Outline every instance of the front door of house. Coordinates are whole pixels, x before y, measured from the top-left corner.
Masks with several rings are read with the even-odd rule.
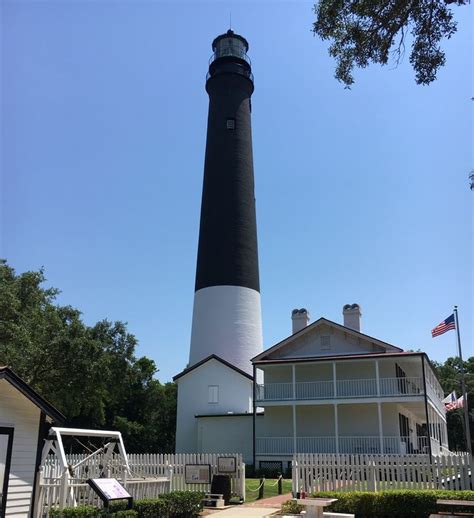
[[[0,427],[0,518],[5,518],[8,485],[10,470],[13,441],[13,435],[14,429],[9,427]]]

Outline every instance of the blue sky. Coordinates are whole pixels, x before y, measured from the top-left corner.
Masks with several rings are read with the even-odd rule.
[[[473,330],[473,194],[468,187],[468,172],[473,168],[472,87],[472,6],[457,8],[458,33],[444,45],[448,63],[430,87],[417,86],[407,57],[398,68],[373,66],[356,73],[356,85],[347,91],[333,77],[334,64],[325,44],[311,34],[312,2],[251,2],[44,1],[4,0],[1,4],[2,112],[1,254],[20,272],[45,266],[48,283],[63,290],[58,302],[79,307],[89,325],[100,319],[124,320],[139,340],[138,354],[152,357],[160,370],[157,377],[164,382],[183,369],[188,359],[208,102],[204,87],[212,38],[227,30],[230,10],[234,28],[249,40],[256,89],[253,98],[253,136],[264,335],[266,348],[290,334],[292,308],[308,307],[313,321],[321,315],[341,323],[343,304],[359,302],[363,313],[363,332],[402,347],[424,350],[438,362],[456,353],[455,332],[432,339],[429,331],[452,312],[453,304],[458,304],[465,357],[472,354]]]

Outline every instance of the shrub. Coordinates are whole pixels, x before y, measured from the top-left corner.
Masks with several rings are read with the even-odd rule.
[[[79,506],[75,508],[55,509],[51,509],[49,514],[50,518],[100,518],[102,514],[103,510],[96,507],[90,506]]]
[[[139,518],[153,518],[168,515],[168,508],[167,504],[161,495],[160,497],[154,499],[138,500],[134,502],[133,510],[136,510]]]
[[[204,498],[204,494],[190,491],[175,491],[171,493],[161,495],[160,499],[164,501],[166,505],[165,511],[169,517],[176,518],[189,518],[198,516],[202,508],[202,499]]]
[[[288,500],[284,502],[283,502],[281,506],[281,511],[286,514],[300,514],[301,512],[304,508],[304,506],[297,503],[296,501],[292,500]]]
[[[255,478],[255,468],[253,464],[246,464],[245,467],[245,477],[248,478]]]
[[[74,508],[67,508],[62,510],[54,509],[50,511],[50,518],[163,518],[193,518],[199,515],[202,508],[202,500],[205,494],[196,492],[184,491],[176,491],[171,493],[161,495],[155,499],[139,500],[134,501],[132,510],[125,509],[126,503],[122,502],[112,502],[109,509],[102,509],[91,506],[82,506]]]
[[[390,518],[394,516],[398,518],[429,518],[430,514],[435,514],[438,507],[436,503],[436,499],[474,500],[474,492],[470,491],[415,490],[392,490],[377,492],[323,492],[313,493],[312,497],[335,498],[338,500],[327,508],[335,512],[356,514],[357,518]]]

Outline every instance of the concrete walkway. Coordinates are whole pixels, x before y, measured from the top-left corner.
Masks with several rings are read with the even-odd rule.
[[[272,515],[278,511],[278,509],[266,507],[256,507],[237,506],[218,512],[212,514],[212,517],[221,518],[263,518],[268,517]]]
[[[292,498],[291,492],[284,495],[280,495],[264,499],[258,500],[254,502],[238,506],[234,506],[222,511],[212,511],[212,518],[265,518],[273,515],[279,511],[282,503]]]

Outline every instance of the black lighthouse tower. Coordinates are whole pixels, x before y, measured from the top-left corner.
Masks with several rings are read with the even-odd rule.
[[[258,258],[251,125],[251,97],[254,90],[254,83],[250,60],[247,55],[249,45],[245,38],[230,30],[214,39],[206,82],[206,90],[209,96],[209,106],[203,187],[190,356],[190,366],[213,354],[218,356],[245,371],[251,372],[250,359],[262,351],[262,334]]]

